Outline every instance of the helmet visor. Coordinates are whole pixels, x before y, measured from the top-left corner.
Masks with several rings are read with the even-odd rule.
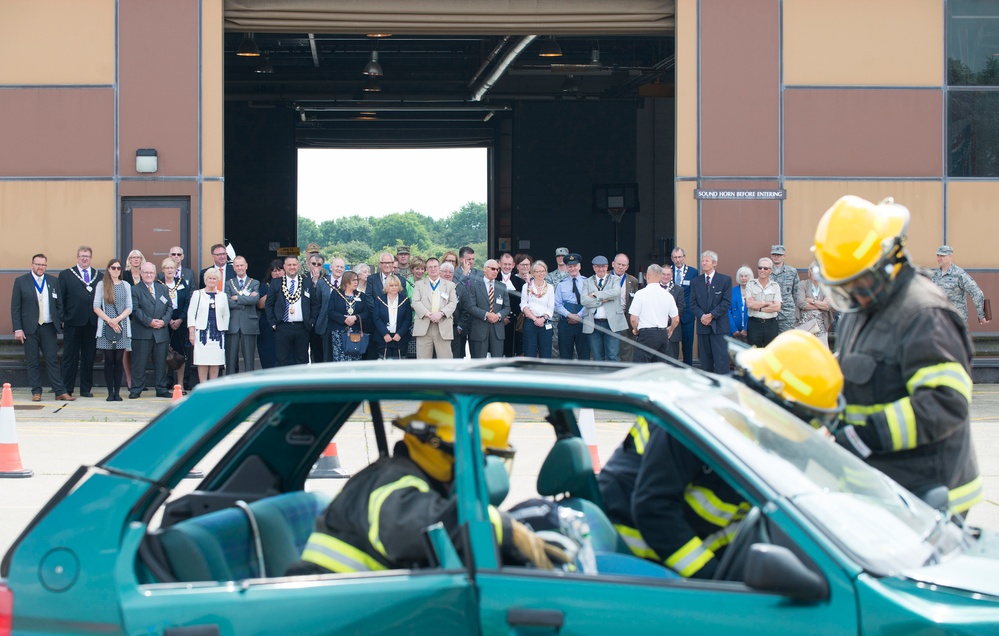
[[[864,311],[871,311],[887,294],[890,288],[891,277],[887,270],[892,266],[876,268],[864,273],[849,281],[833,285],[828,283],[820,282],[820,285],[828,297],[830,304],[835,310],[845,313],[852,313]]]

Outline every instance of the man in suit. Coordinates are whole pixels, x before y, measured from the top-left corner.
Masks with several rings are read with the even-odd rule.
[[[61,296],[58,291],[56,278],[46,274],[47,258],[44,254],[36,254],[32,257],[31,272],[15,279],[11,299],[11,316],[15,340],[25,346],[28,381],[32,388],[32,401],[39,402],[42,394],[39,355],[44,355],[47,375],[57,400],[64,401],[76,400],[65,389],[60,368],[57,349],[57,334],[61,329],[59,320],[61,313]]]
[[[616,275],[608,273],[609,265],[606,256],[598,255],[592,259],[591,264],[595,273],[587,279],[581,303],[589,310],[584,318],[584,331],[587,335],[593,359],[599,361],[618,361],[620,340],[615,333],[627,329],[629,325],[620,302],[620,280]]]
[[[247,260],[242,256],[237,256],[233,261],[233,266],[236,276],[225,284],[224,288],[228,301],[230,315],[226,341],[226,374],[234,374],[239,369],[243,371],[254,371],[254,360],[256,349],[256,341],[259,334],[259,322],[256,307],[260,294],[260,282],[247,276]],[[242,353],[242,365],[238,362]]]
[[[211,247],[211,252],[214,263],[213,267],[219,270],[220,274],[220,286],[224,289],[227,282],[231,279],[236,276],[235,270],[227,263],[228,254],[224,245],[220,244],[216,244]],[[204,288],[204,274],[210,268],[205,268],[200,271],[198,279],[198,288]]]
[[[691,293],[690,287],[691,281],[699,277],[696,268],[688,266],[685,262],[685,251],[677,246],[672,252],[671,256],[673,264],[673,283],[684,290],[685,304],[685,309],[681,314],[681,327],[683,362],[688,365],[692,365],[695,327],[694,316],[692,312]]]
[[[370,275],[367,281],[367,291],[374,300],[384,292],[384,285],[386,277],[392,274],[393,266],[395,261],[393,256],[389,252],[384,252],[379,255],[378,266],[378,272]],[[405,281],[402,281],[401,295],[405,295]]]
[[[730,333],[728,312],[731,301],[732,281],[730,277],[715,271],[719,256],[714,252],[709,250],[702,253],[701,259],[702,273],[690,283],[690,295],[698,339],[698,351],[701,369],[723,375],[730,374],[730,365],[725,338]]]
[[[196,285],[194,279],[195,274],[192,269],[182,266],[185,254],[183,249],[179,246],[170,247],[169,254],[170,258],[175,261],[176,267],[175,278],[183,280],[183,284],[187,289],[192,290],[201,287],[203,283]],[[157,280],[163,283],[164,277],[161,271],[157,276]]]
[[[426,276],[414,284],[412,304],[416,319],[412,333],[416,339],[416,353],[418,359],[431,359],[435,354],[438,359],[452,359],[453,321],[458,301],[457,289],[454,283],[441,277],[440,263],[437,258],[431,257],[426,260]]]
[[[266,295],[265,312],[275,334],[276,366],[285,366],[308,363],[309,335],[313,328],[321,307],[321,301],[312,284],[310,276],[304,276],[299,273],[300,263],[297,256],[287,256],[284,260],[284,276],[272,279],[270,289]]]
[[[140,268],[141,282],[131,287],[133,309],[130,318],[132,345],[132,381],[129,393],[129,399],[138,399],[145,387],[145,377],[149,359],[152,354],[156,397],[172,398],[172,394],[168,388],[166,360],[170,336],[168,326],[173,309],[166,286],[156,280],[157,268],[152,262],[147,261]]]
[[[335,287],[339,287],[339,281],[343,273],[343,268],[336,279],[321,277],[315,285],[315,293],[319,299],[319,308],[310,338],[310,349],[317,345],[317,342],[322,341],[318,344],[322,362],[333,361],[332,344],[332,325],[329,320],[328,313],[331,300]],[[318,362],[314,355],[310,357],[312,362]]]
[[[617,288],[620,295],[620,303],[626,322],[635,294],[640,288],[638,280],[635,276],[627,273],[630,266],[630,259],[625,253],[618,253],[611,264],[617,280]],[[616,333],[620,336],[619,345],[619,360],[623,362],[631,362],[633,358],[633,348],[631,343],[634,338],[632,331],[626,323],[625,329]]]
[[[96,338],[97,316],[92,308],[96,284],[103,279],[103,274],[91,267],[92,249],[88,246],[80,246],[77,251],[77,266],[61,271],[57,284],[62,309],[60,317],[64,336],[62,368],[62,378],[65,391],[72,396],[76,383],[78,369],[80,378],[80,397],[92,397],[93,371],[96,352]]]
[[[659,284],[671,294],[678,309],[679,314],[682,315],[686,307],[685,290],[672,281],[673,268],[669,266],[662,267],[662,277]],[[680,356],[682,329],[674,329],[669,338],[669,347],[666,355],[678,360]]]
[[[561,359],[572,360],[574,353],[579,361],[590,360],[590,348],[587,334],[592,331],[592,321],[587,325],[585,316],[593,313],[582,304],[582,298],[585,294],[586,280],[580,273],[582,257],[577,253],[570,253],[564,259],[569,276],[556,285],[554,293],[555,311],[560,317],[557,324],[559,344],[559,354]]]
[[[453,281],[457,288],[461,289],[461,296],[466,297],[470,296],[471,281],[482,276],[482,270],[474,268],[475,252],[470,246],[463,246],[459,249],[458,264],[453,273]],[[452,350],[456,358],[464,358],[470,327],[466,330],[459,320],[456,340],[452,342]],[[461,311],[463,314],[465,305],[463,302]]]
[[[465,308],[465,296],[471,292],[462,285],[455,284],[455,293],[457,300],[455,311],[451,319],[453,336],[451,343],[452,357],[458,359],[464,358],[466,354],[467,335],[470,328],[470,317]],[[440,274],[442,278],[453,283],[455,268],[450,262],[445,262],[440,265]]]
[[[482,278],[471,279],[465,308],[471,316],[471,322],[469,339],[472,358],[485,358],[487,353],[496,358],[503,357],[503,342],[505,337],[504,318],[510,313],[510,299],[506,286],[496,280],[499,270],[499,263],[491,258],[484,265]]]

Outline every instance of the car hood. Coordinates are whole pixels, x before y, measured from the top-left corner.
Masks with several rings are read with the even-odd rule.
[[[918,582],[971,592],[990,595],[999,598],[999,533],[987,530],[975,544],[956,557],[938,564],[904,570],[901,574],[907,578]]]

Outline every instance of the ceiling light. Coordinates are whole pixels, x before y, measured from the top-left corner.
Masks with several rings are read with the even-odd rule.
[[[256,73],[266,74],[270,74],[274,73],[274,68],[273,64],[268,57],[262,57],[260,61],[257,65],[255,69]]]
[[[375,33],[369,33],[365,35],[370,38],[383,38],[390,37],[394,34],[388,33],[383,33],[377,32]]]
[[[378,61],[378,50],[371,51],[371,58],[363,70],[363,74],[374,77],[379,77],[383,75],[383,71],[381,66]]]
[[[544,57],[561,57],[563,54],[561,49],[555,40],[553,36],[549,36],[549,38],[542,41],[539,56]]]
[[[381,92],[381,88],[376,78],[372,75],[365,83],[363,87],[363,92]]]
[[[260,57],[260,51],[254,39],[253,33],[247,33],[236,52],[236,56],[247,57]]]
[[[569,74],[564,81],[560,90],[564,93],[580,93],[580,87],[578,82],[572,74]]]

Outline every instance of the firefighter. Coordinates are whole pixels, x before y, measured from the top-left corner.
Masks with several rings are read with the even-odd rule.
[[[711,579],[715,574],[721,553],[734,537],[738,523],[751,508],[734,489],[681,443],[660,427],[649,425],[645,418],[639,417],[622,444],[604,466],[598,478],[608,516],[622,538],[635,555],[663,564],[684,577]],[[817,338],[803,331],[793,330],[779,335],[765,348],[740,348],[735,353],[736,372],[733,376],[815,427],[827,426],[836,421],[844,406],[842,395],[843,377],[833,356]]]
[[[457,500],[448,493],[454,478],[454,408],[449,402],[423,402],[415,413],[392,422],[406,433],[395,447],[393,457],[380,459],[350,479],[341,492],[316,521],[316,529],[309,538],[298,563],[291,566],[287,575],[376,571],[389,569],[430,567],[423,531],[440,521],[453,537],[458,529]],[[523,525],[491,506],[489,516],[505,563],[519,565],[529,563],[539,568],[552,569],[551,557],[562,563],[568,561],[564,552],[546,544]],[[480,411],[479,423],[484,452],[512,459],[514,452],[507,442],[514,415],[514,409],[507,403],[493,402]]]
[[[947,487],[950,512],[961,515],[982,498],[982,483],[978,472],[969,419],[972,384],[970,373],[973,345],[964,322],[942,291],[910,263],[904,248],[910,212],[889,198],[876,205],[857,196],[844,196],[827,211],[818,223],[813,250],[819,267],[818,280],[826,290],[832,306],[843,313],[838,325],[838,357],[845,379],[846,419],[835,435],[839,443],[919,496],[942,485]]]

